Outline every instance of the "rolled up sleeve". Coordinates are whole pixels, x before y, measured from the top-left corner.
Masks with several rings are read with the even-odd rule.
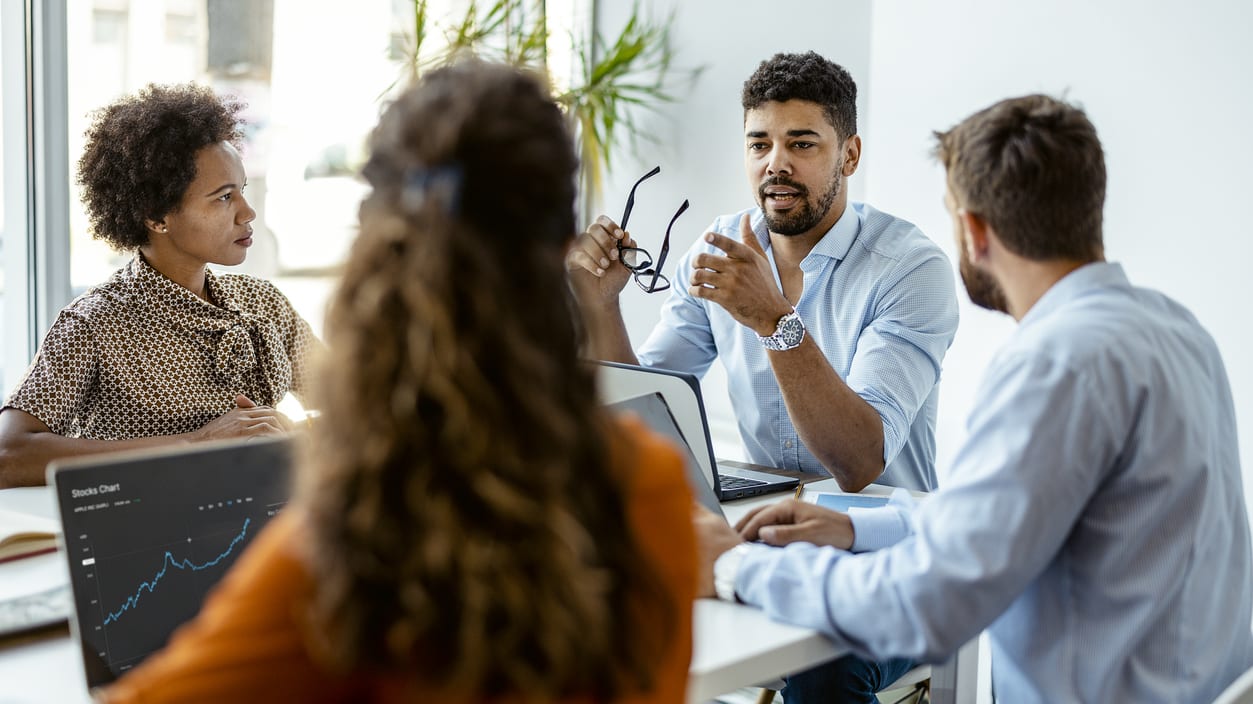
[[[879,413],[884,427],[884,464],[889,465],[909,440],[911,424],[938,382],[943,358],[955,335],[959,318],[952,274],[948,262],[937,250],[919,250],[913,257],[903,260],[884,283],[885,291],[876,304],[873,321],[862,330],[846,383]]]

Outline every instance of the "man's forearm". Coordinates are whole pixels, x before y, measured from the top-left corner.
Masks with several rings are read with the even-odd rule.
[[[883,454],[883,422],[877,411],[848,386],[837,374],[812,338],[806,338],[798,348],[785,351],[771,351],[768,355],[788,412],[801,440],[845,491],[859,491],[879,477],[884,469]]]
[[[583,316],[588,332],[588,356],[593,359],[632,364],[639,364],[633,349],[620,308],[615,301],[612,305],[596,309],[583,309]]]

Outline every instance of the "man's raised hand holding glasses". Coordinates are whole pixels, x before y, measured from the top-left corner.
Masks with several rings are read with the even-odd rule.
[[[603,215],[590,225],[585,235],[571,250],[567,260],[567,266],[579,291],[580,299],[584,304],[594,302],[608,304],[615,303],[628,278],[633,277],[640,288],[647,293],[664,291],[670,288],[671,282],[663,272],[669,249],[671,231],[675,222],[689,208],[689,201],[685,199],[672,217],[666,230],[658,256],[655,261],[648,251],[638,246],[626,230],[635,202],[636,189],[646,180],[660,173],[659,165],[636,181],[629,192],[623,215],[619,223]],[[615,262],[621,262],[621,267],[611,266]]]

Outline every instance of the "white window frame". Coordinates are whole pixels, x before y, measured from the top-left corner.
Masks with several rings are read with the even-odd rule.
[[[3,102],[4,178],[4,211],[5,325],[2,350],[3,391],[6,395],[25,370],[46,330],[70,298],[69,263],[69,169],[67,123],[67,85],[66,0],[27,0],[0,3],[0,29],[3,33],[0,96]]]

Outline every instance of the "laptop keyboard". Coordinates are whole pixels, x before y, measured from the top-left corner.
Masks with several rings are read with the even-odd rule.
[[[719,475],[719,484],[723,490],[736,490],[766,485],[766,482],[742,477],[725,474]]]
[[[25,595],[0,602],[0,636],[42,627],[66,621],[71,614],[71,592],[68,584],[63,584],[41,592]]]

